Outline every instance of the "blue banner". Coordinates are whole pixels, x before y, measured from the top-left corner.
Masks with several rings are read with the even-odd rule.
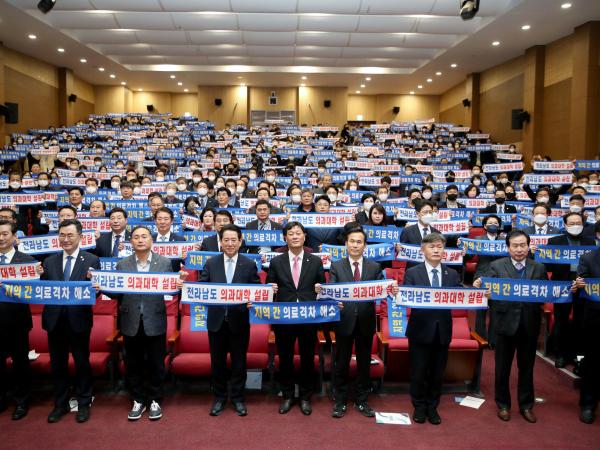
[[[539,303],[568,303],[572,301],[571,291],[572,282],[570,281],[525,280],[492,278],[482,277],[482,286],[491,291],[491,300]]]
[[[395,259],[395,254],[394,245],[390,244],[374,244],[372,245],[367,245],[363,254],[366,259],[370,259],[376,261],[390,261]],[[339,246],[324,244],[322,246],[322,252],[331,254],[331,260],[334,261],[347,257],[347,248],[344,246]]]
[[[367,225],[362,227],[367,236],[366,240],[367,242],[384,243],[390,243],[394,244],[400,241],[400,237],[403,229],[393,226],[369,226]]]
[[[591,279],[586,278],[585,281],[586,285],[585,290],[582,291],[582,295],[586,298],[592,301],[600,302],[600,278],[593,279],[589,278]]]
[[[187,241],[190,242],[202,242],[206,237],[215,236],[217,232],[213,231],[193,231],[189,232],[183,232],[182,234]]]
[[[35,280],[4,280],[0,286],[0,302],[47,305],[75,306],[90,305],[94,305],[96,301],[96,292],[93,288],[91,282]]]
[[[195,305],[190,305],[190,313],[191,317],[190,324],[190,331],[194,332],[198,332],[207,331],[207,315],[208,311],[206,306],[197,304]]]
[[[498,256],[507,256],[508,252],[505,240],[483,240],[475,239],[461,238],[461,242],[466,254],[473,255]]]
[[[569,246],[547,245],[539,245],[535,253],[535,260],[545,264],[549,263],[552,264],[578,264],[581,256],[596,249],[596,246]]]
[[[282,230],[242,230],[244,242],[248,246],[257,246],[278,247],[285,246],[286,244],[283,238],[283,234]]]
[[[192,270],[202,270],[207,261],[212,257],[222,254],[221,252],[193,251],[188,253],[185,262],[185,268]],[[254,260],[257,266],[257,270],[260,271],[262,270],[262,256],[258,254],[245,253],[241,255],[250,259]]]
[[[252,304],[250,311],[250,323],[257,324],[309,324],[340,321],[340,310],[336,301],[316,301],[314,302],[297,302],[289,303],[283,302]]]
[[[116,271],[117,269],[116,267],[117,263],[123,258],[114,258],[102,257],[104,258],[99,258],[100,260],[100,270],[105,271]]]
[[[389,337],[405,337],[408,320],[406,312],[406,307],[397,304],[393,301],[387,301],[388,317],[388,321]]]

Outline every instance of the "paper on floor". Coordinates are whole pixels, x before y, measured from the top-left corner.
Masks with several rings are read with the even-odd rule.
[[[381,424],[406,425],[410,425],[411,423],[410,417],[408,413],[392,413],[376,412],[376,423]]]
[[[459,404],[462,406],[471,407],[469,408],[479,409],[480,407],[485,401],[484,399],[470,396],[466,396]]]

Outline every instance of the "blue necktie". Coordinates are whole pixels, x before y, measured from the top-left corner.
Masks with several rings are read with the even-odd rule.
[[[234,276],[234,270],[235,268],[233,262],[235,261],[231,258],[230,257],[227,261],[226,277],[228,285],[229,284],[231,284]]]
[[[65,281],[69,281],[71,273],[72,265],[72,261],[73,257],[71,256],[67,256],[67,260],[65,266],[63,274],[63,280]]]
[[[6,259],[7,261],[6,255],[2,254],[1,256],[0,254],[0,263],[1,265],[5,265],[6,263]]]
[[[432,269],[432,287],[440,287],[440,280],[438,274],[438,269]]]
[[[116,235],[115,238],[115,240],[112,252],[112,256],[114,257],[118,257],[119,250],[119,246],[121,237],[120,235]]]

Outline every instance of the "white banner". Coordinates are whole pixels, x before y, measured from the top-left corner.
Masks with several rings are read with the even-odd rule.
[[[443,288],[402,286],[394,301],[399,306],[414,308],[441,309],[483,309],[487,308],[487,299],[485,296],[485,290],[481,289]]]
[[[210,305],[228,305],[243,304],[251,302],[273,302],[273,288],[271,285],[255,284],[232,284],[210,283],[184,283],[182,291],[181,303],[198,303]]]
[[[40,279],[39,275],[35,269],[42,263],[36,262],[34,263],[11,264],[9,265],[0,265],[0,280],[17,279]]]
[[[98,283],[103,294],[125,294],[148,295],[173,295],[178,293],[177,283],[180,277],[178,273],[129,272],[91,271],[92,275],[92,283]]]

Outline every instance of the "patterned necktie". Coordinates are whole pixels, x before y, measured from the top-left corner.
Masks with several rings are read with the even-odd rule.
[[[423,237],[425,237],[428,233],[428,228],[426,227],[424,228],[423,229]]]
[[[234,266],[234,261],[232,258],[228,258],[227,263],[226,277],[228,285],[229,284],[231,284],[233,280],[235,267]]]
[[[298,288],[299,282],[300,273],[299,266],[299,257],[295,256],[293,260],[293,266],[292,275],[294,284],[296,288]]]
[[[264,230],[265,228],[265,223],[263,222],[259,222],[259,226],[258,229],[260,230]]]
[[[359,281],[361,280],[361,274],[359,269],[359,265],[358,261],[353,263],[354,267],[354,281],[358,282]]]
[[[72,265],[72,261],[73,257],[71,256],[67,256],[67,260],[65,266],[63,274],[63,280],[65,281],[69,281],[71,275]]]
[[[525,266],[520,262],[516,262],[514,266],[515,266],[515,268],[518,272],[522,272]]]
[[[438,269],[432,269],[432,287],[440,287],[440,280],[438,274]]]
[[[0,264],[2,265],[6,264],[7,257],[5,257],[7,256],[3,254],[1,255],[0,256]]]
[[[543,234],[543,229],[542,227],[538,227],[538,234],[541,235]]]
[[[120,235],[116,235],[114,245],[112,251],[112,256],[114,257],[118,257],[119,250],[119,246],[121,237]]]
[[[500,214],[503,214],[503,208],[502,206],[498,206],[498,211],[496,211]]]

